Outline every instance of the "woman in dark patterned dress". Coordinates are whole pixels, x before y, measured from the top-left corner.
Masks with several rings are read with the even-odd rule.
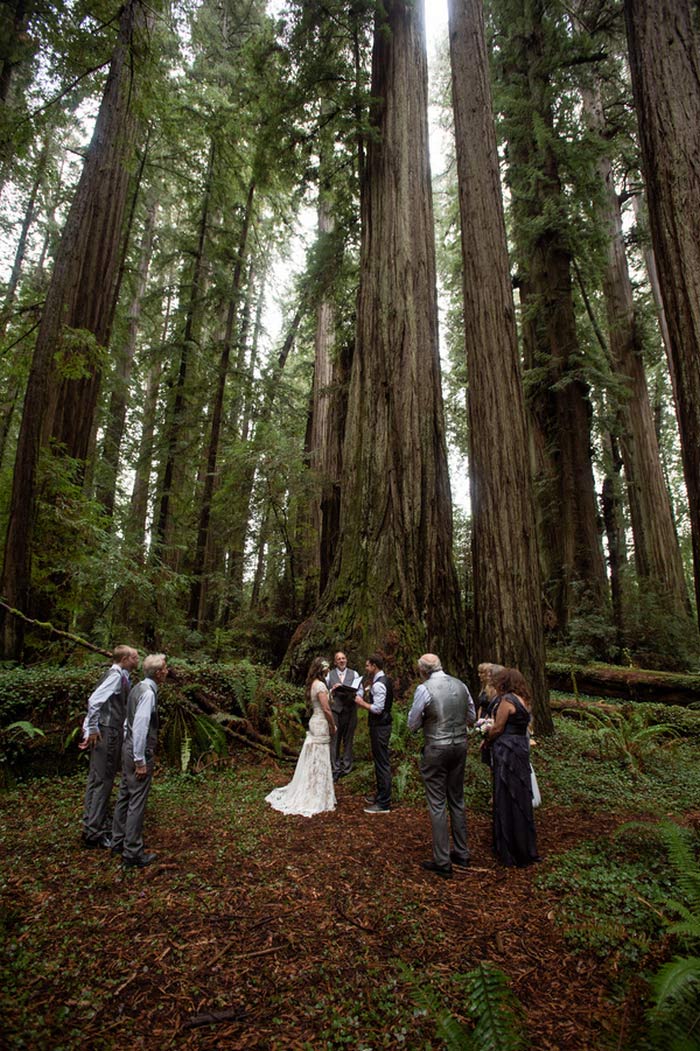
[[[493,837],[494,853],[504,865],[522,867],[540,860],[538,855],[533,811],[528,726],[531,720],[529,687],[518,669],[505,668],[494,677],[493,682],[497,695],[490,710],[494,723],[488,732],[483,746],[490,751],[493,780]]]

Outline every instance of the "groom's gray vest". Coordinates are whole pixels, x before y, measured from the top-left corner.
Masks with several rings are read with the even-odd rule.
[[[98,713],[98,726],[103,727],[111,727],[121,730],[124,725],[128,695],[130,688],[129,676],[120,671],[120,679],[119,686],[104,702],[101,706]],[[97,685],[99,687],[106,679],[112,670],[110,667],[104,674]]]
[[[352,700],[345,700],[341,697],[337,697],[337,693],[330,693],[331,688],[335,685],[340,683],[340,677],[337,667],[334,666],[329,673],[327,679],[327,683],[329,690],[330,702],[331,710],[338,713],[346,709],[355,709],[354,697]],[[351,686],[358,676],[356,672],[348,667],[345,672],[345,676],[343,685]]]
[[[467,743],[467,721],[469,717],[472,721],[474,711],[472,698],[466,686],[458,679],[446,675],[438,677],[431,676],[423,684],[430,694],[432,702],[424,709],[423,728],[425,743],[444,745]]]

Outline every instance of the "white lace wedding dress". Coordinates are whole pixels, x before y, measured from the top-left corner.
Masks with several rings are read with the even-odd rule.
[[[273,790],[265,799],[274,808],[282,813],[308,816],[335,809],[336,803],[330,755],[330,737],[328,723],[318,700],[318,693],[326,691],[326,685],[317,679],[311,686],[311,699],[313,710],[303,747],[298,760],[292,781],[285,786]]]

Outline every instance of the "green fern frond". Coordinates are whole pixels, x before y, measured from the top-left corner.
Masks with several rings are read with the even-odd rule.
[[[464,1028],[444,1006],[434,991],[430,986],[419,980],[415,974],[407,965],[400,963],[400,969],[404,978],[411,986],[414,1000],[435,1020],[438,1033],[447,1046],[448,1051],[477,1051],[477,1045],[474,1044],[471,1033]]]
[[[677,958],[662,966],[652,980],[651,984],[655,999],[655,1004],[651,1011],[652,1016],[657,1016],[666,1011],[671,1001],[677,1002],[687,997],[689,991],[700,988],[700,957]]]
[[[487,963],[482,962],[466,976],[467,981],[469,1014],[477,1021],[472,1038],[475,1046],[481,1051],[519,1051],[526,1046],[519,1019],[520,1006],[509,987],[507,977],[502,971]]]

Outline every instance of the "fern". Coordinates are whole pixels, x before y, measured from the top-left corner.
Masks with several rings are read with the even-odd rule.
[[[473,1046],[481,1051],[518,1051],[526,1045],[519,1023],[519,1003],[509,988],[507,977],[503,972],[489,964],[481,962],[475,969],[466,975],[469,1014],[477,1021],[472,1036]]]
[[[668,932],[676,937],[680,948],[689,951],[687,956],[677,956],[662,967],[650,981],[654,1002],[647,1015],[650,1026],[650,1034],[655,1051],[696,1051],[700,1043],[700,957],[690,954],[700,943],[700,868],[688,833],[672,822],[666,821],[656,827],[665,847],[684,901],[668,901],[669,907],[680,916],[679,920],[667,923]]]
[[[402,972],[413,987],[415,998],[435,1020],[438,1033],[450,1051],[524,1051],[527,1045],[522,1028],[521,1006],[509,987],[507,976],[493,965],[481,962],[475,969],[460,977],[465,987],[468,1014],[475,1023],[473,1031],[467,1030],[443,1005],[432,988],[420,983],[413,972],[403,964]]]

